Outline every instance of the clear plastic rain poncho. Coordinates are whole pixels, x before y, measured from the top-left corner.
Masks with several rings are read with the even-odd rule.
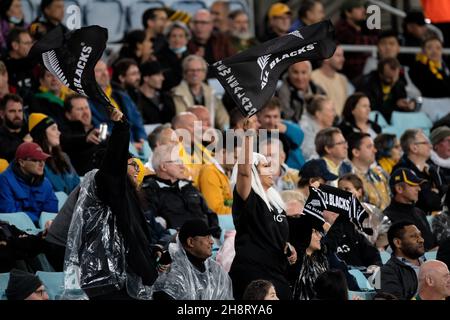
[[[213,259],[209,258],[205,261],[206,271],[202,273],[191,264],[178,238],[176,243],[169,244],[169,250],[172,260],[170,271],[160,275],[153,286],[154,291],[163,291],[172,297],[177,300],[233,300],[232,281],[226,272]]]
[[[122,288],[126,285],[127,292],[132,297],[138,299],[152,299],[152,288],[142,284],[141,278],[126,271],[125,249],[122,237],[118,231],[116,219],[109,208],[97,197],[95,179],[95,175],[98,170],[92,170],[86,174],[81,186],[68,234],[64,266],[64,292],[61,299],[72,299],[75,293],[78,299],[83,298],[79,296],[80,288],[94,295],[108,293]]]

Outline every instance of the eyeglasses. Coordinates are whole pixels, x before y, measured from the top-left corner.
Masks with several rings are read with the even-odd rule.
[[[340,145],[347,145],[348,143],[348,142],[344,140],[344,141],[337,142],[333,144],[333,146]]]
[[[138,164],[135,162],[131,162],[133,163],[129,163],[128,166],[133,166],[133,167],[135,171],[139,171],[139,169],[140,169]]]
[[[414,142],[414,144],[418,145],[422,144],[426,145],[430,145],[431,143],[428,141],[421,141],[419,142]]]

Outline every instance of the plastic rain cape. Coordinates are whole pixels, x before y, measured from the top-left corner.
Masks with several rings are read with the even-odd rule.
[[[170,271],[160,275],[153,286],[154,291],[163,291],[172,297],[177,300],[232,300],[233,296],[231,280],[228,275],[213,259],[209,258],[205,261],[206,271],[202,273],[191,264],[186,255],[185,251],[177,237],[177,243],[170,243],[169,250],[172,260]]]
[[[79,296],[82,289],[90,295],[106,294],[113,291],[122,289],[125,285],[129,296],[138,299],[152,299],[152,288],[142,284],[141,278],[127,271],[123,239],[118,231],[116,220],[111,211],[98,197],[96,192],[95,175],[98,170],[96,169],[87,173],[81,185],[80,193],[76,204],[68,234],[64,266],[64,291],[61,299],[73,299],[75,295],[79,299],[87,299],[87,295]]]

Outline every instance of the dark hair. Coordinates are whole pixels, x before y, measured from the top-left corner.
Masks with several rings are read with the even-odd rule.
[[[322,3],[318,0],[304,0],[300,5],[299,9],[298,10],[298,16],[300,19],[306,17],[308,11],[309,11],[318,3]]]
[[[359,101],[363,98],[368,98],[368,96],[364,93],[360,92],[356,92],[348,97],[346,100],[343,110],[342,115],[344,120],[347,121],[354,126],[356,126],[356,124],[354,116],[352,112],[356,107]]]
[[[318,181],[321,177],[306,178],[302,178],[300,175],[300,179],[297,184],[298,188],[304,188],[305,186],[309,186],[311,182],[312,183]]]
[[[338,183],[338,185],[340,181],[349,181],[354,186],[356,190],[362,190],[362,194],[364,195],[364,187],[363,182],[356,174],[352,173],[348,173],[339,178]]]
[[[320,157],[322,157],[326,155],[326,151],[325,149],[326,147],[330,148],[334,146],[334,141],[333,136],[336,134],[342,133],[342,132],[339,128],[333,127],[329,127],[331,128],[326,128],[319,131],[316,136],[315,139],[315,145],[316,151]]]
[[[421,44],[421,48],[424,49],[427,43],[431,41],[435,41],[433,40],[439,41],[442,46],[443,44],[443,43],[441,39],[436,35],[432,35],[428,36],[423,40]]]
[[[306,109],[309,114],[313,116],[319,111],[321,111],[323,107],[323,103],[324,103],[330,99],[324,95],[318,95],[320,94],[312,96],[306,106]]]
[[[253,280],[247,287],[243,295],[243,300],[264,300],[265,296],[267,295],[269,290],[273,285],[270,281],[264,280]]]
[[[23,99],[18,95],[9,93],[4,96],[3,99],[0,100],[0,110],[4,111],[6,108],[7,103],[10,101],[18,102],[22,104],[23,106]]]
[[[378,38],[377,43],[378,45],[381,41],[382,40],[388,38],[395,38],[398,43],[400,44],[399,37],[398,39],[398,34],[395,30],[391,29],[387,30],[386,30],[382,32],[381,32]]]
[[[389,134],[383,133],[385,134],[380,134],[375,138],[374,142],[376,150],[377,150],[376,155],[376,159],[377,161],[385,157],[391,157],[392,155],[392,150],[395,144],[396,137],[397,136],[393,134]]]
[[[230,128],[234,129],[240,121],[244,119],[245,118],[242,114],[240,110],[236,107],[230,111]]]
[[[346,279],[344,274],[341,270],[333,269],[332,270],[328,270],[319,275],[315,282],[313,287],[316,294],[316,299],[323,300],[348,300],[348,288]]]
[[[120,57],[125,58],[130,58],[134,59],[137,63],[140,59],[137,57],[136,53],[137,49],[137,45],[144,42],[147,36],[145,31],[143,30],[131,30],[133,31],[128,32],[125,37],[121,48],[119,54]]]
[[[80,94],[74,93],[76,94],[72,94],[66,97],[64,101],[64,110],[69,113],[71,112],[73,108],[72,101],[76,99],[88,99],[87,97]]]
[[[398,69],[401,67],[400,63],[397,58],[388,57],[390,58],[385,58],[379,61],[378,63],[377,70],[378,74],[383,74],[386,65],[390,67],[392,69]]]
[[[277,109],[281,111],[281,103],[278,97],[274,96],[264,105],[263,109],[272,110]]]
[[[152,150],[154,150],[159,139],[160,134],[161,134],[164,129],[171,128],[171,126],[168,122],[167,124],[164,124],[160,125],[153,130],[148,136],[148,138],[149,144]]]
[[[389,229],[387,234],[388,240],[388,242],[393,252],[395,253],[396,247],[395,249],[394,240],[396,238],[401,239],[404,237],[405,231],[405,227],[410,225],[414,225],[415,224],[410,221],[403,220],[392,224]]]
[[[156,17],[156,12],[158,11],[162,11],[166,12],[166,10],[162,7],[156,7],[154,8],[150,8],[145,11],[142,16],[142,20],[143,29],[146,29],[147,27],[147,20],[154,20]]]
[[[26,33],[26,34],[30,34],[28,30],[24,28],[18,27],[16,27],[9,31],[7,38],[7,45],[8,51],[11,51],[12,49],[12,43],[15,42],[19,42],[20,40],[20,35]]]
[[[129,58],[123,58],[118,60],[118,61],[114,63],[113,68],[112,80],[117,83],[120,84],[119,76],[125,76],[129,68],[134,65],[138,67],[138,64],[135,59]]]
[[[47,137],[46,130],[41,130],[33,140],[36,143],[42,148],[43,152],[47,153],[51,155],[46,161],[46,165],[48,165],[54,172],[58,174],[69,173],[71,172],[71,168],[68,161],[66,159],[65,155],[62,150],[61,146],[55,146],[50,149],[49,143]]]
[[[236,9],[236,10],[231,11],[228,16],[229,19],[233,20],[238,16],[244,14],[248,16],[248,15],[245,10],[240,9]]]
[[[356,132],[354,132],[347,137],[348,145],[348,157],[351,161],[353,158],[353,152],[352,154],[353,149],[359,149],[361,145],[361,142],[364,138],[369,137],[370,137],[370,134],[366,133]]]

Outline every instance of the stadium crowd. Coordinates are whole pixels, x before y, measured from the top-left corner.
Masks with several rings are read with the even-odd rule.
[[[431,0],[422,0],[424,11],[409,11],[398,34],[396,30],[370,30],[365,26],[366,10],[361,0],[345,0],[335,26],[338,45],[333,57],[322,61],[303,61],[290,65],[278,82],[276,93],[258,114],[245,119],[228,93],[218,92],[207,66],[263,42],[326,19],[321,0],[302,0],[297,13],[281,2],[271,5],[267,13],[266,33],[259,39],[252,36],[247,11],[230,9],[228,1],[219,1],[190,15],[161,6],[143,12],[141,29],[126,32],[120,49],[96,63],[95,80],[114,106],[114,111],[65,87],[56,76],[27,57],[32,45],[52,29],[63,24],[64,0],[41,0],[39,17],[25,22],[20,0],[0,1],[0,276],[8,275],[9,280],[0,293],[10,300],[85,299],[151,299],[346,300],[350,299],[441,300],[450,297],[450,114],[428,127],[395,131],[396,120],[421,114],[421,98],[445,99],[450,97],[450,70],[442,48],[450,42],[450,5],[446,6],[448,22],[441,19]],[[317,227],[303,210],[312,189],[325,184],[353,193],[369,214],[362,231],[344,215],[324,210],[324,226]],[[66,277],[64,290],[53,296],[38,272],[49,271]],[[377,56],[343,50],[343,44],[377,45]],[[400,54],[400,46],[421,47],[416,55]],[[234,130],[243,133],[240,137],[228,134]],[[426,18],[436,26],[430,29]]]

